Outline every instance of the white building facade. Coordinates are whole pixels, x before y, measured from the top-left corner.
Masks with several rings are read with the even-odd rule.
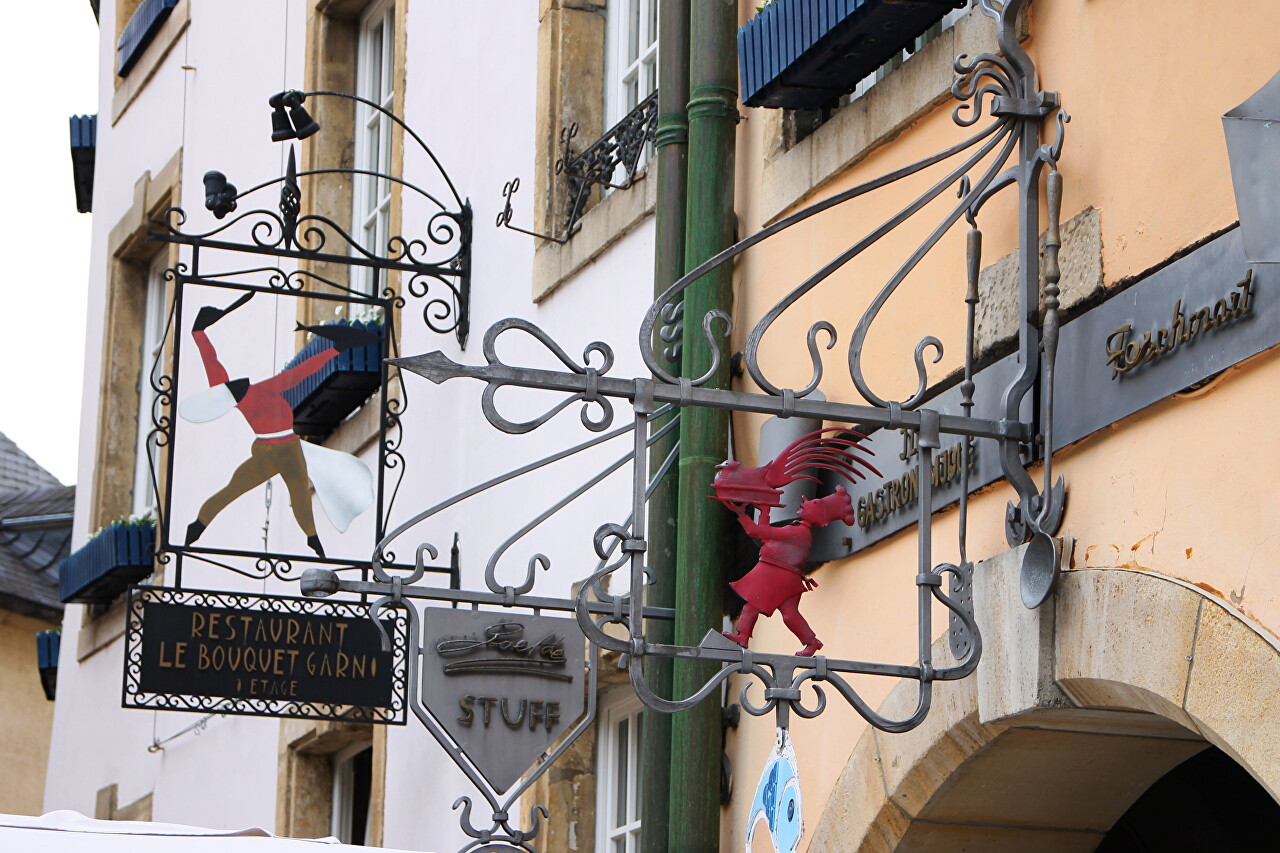
[[[202,424],[176,415],[183,400],[208,386],[191,332],[200,305],[226,308],[237,294],[189,283],[176,312],[174,271],[190,273],[190,247],[149,238],[174,206],[186,210],[188,232],[211,231],[225,224],[205,210],[205,173],[215,169],[242,190],[283,176],[291,147],[303,172],[342,167],[358,172],[302,179],[302,213],[327,217],[364,245],[384,246],[393,235],[426,241],[435,210],[427,199],[373,173],[388,175],[446,198],[444,174],[474,211],[470,256],[469,341],[429,328],[430,299],[407,294],[408,275],[392,282],[405,305],[379,320],[395,330],[400,356],[439,350],[459,363],[483,363],[482,332],[502,317],[524,317],[563,345],[574,360],[595,339],[612,342],[620,375],[640,375],[634,332],[652,293],[653,192],[641,175],[629,189],[592,193],[570,243],[561,246],[493,225],[504,207],[503,183],[520,176],[528,189],[512,196],[513,224],[561,234],[566,203],[548,143],[565,116],[548,116],[546,33],[559,5],[492,0],[455,4],[378,0],[234,0],[212,3],[109,0],[101,5],[100,87],[88,336],[74,549],[117,518],[170,511],[169,542],[182,545],[198,509],[245,457],[255,436],[237,414]],[[391,726],[121,708],[126,606],[117,599],[67,607],[45,809],[215,827],[257,825],[288,836],[337,835],[348,841],[407,849],[454,850],[468,842],[450,805],[477,792],[417,720]],[[391,380],[388,394],[404,406],[398,426],[387,433],[401,457],[387,528],[475,484],[592,437],[572,406],[529,436],[506,436],[484,422],[477,386],[437,385],[407,374]],[[461,588],[483,589],[486,563],[509,534],[630,450],[626,437],[511,482],[434,517],[405,537],[437,545],[443,566],[455,541]],[[546,554],[550,568],[537,570],[535,593],[562,598],[595,567],[589,532],[626,514],[629,486],[626,466],[510,547],[493,570],[503,584],[520,584],[533,554]],[[263,292],[207,330],[227,370],[256,382],[283,369],[307,341],[294,327],[333,321],[332,305],[292,293]],[[591,11],[596,77],[576,97],[586,104],[577,149],[593,140],[617,97],[642,100],[655,83],[649,13],[634,21],[604,4]],[[200,535],[202,546],[307,556],[309,537],[280,476],[233,498]],[[397,114],[429,145],[438,165],[385,115],[364,106],[309,98],[305,104],[322,128],[307,139],[272,142],[268,97],[287,89],[351,91]],[[238,572],[188,556],[180,568],[183,588],[297,596],[303,563],[259,572],[253,559],[225,558]],[[380,416],[377,393],[317,441],[379,467]],[[376,540],[372,509],[339,533],[314,501],[316,535],[329,556],[366,563]],[[522,363],[555,361],[546,348],[529,336],[500,352]],[[513,391],[508,417],[535,417],[555,403]],[[173,444],[148,439],[155,411],[174,420]],[[650,58],[621,59],[634,22]],[[355,291],[376,292],[371,272],[356,267],[344,283]],[[160,561],[151,582],[172,587],[179,574],[174,561]],[[231,269],[226,253],[200,261],[202,275]],[[181,377],[171,395],[163,390],[176,365]],[[605,85],[610,67],[631,76]],[[339,308],[338,316],[357,320],[358,308]],[[275,185],[256,194],[275,199]]]

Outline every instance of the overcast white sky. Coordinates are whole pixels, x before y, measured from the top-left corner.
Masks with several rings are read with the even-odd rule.
[[[11,81],[0,126],[0,187],[0,237],[6,258],[0,326],[0,430],[67,485],[75,483],[84,350],[85,310],[91,214],[76,214],[69,144],[69,115],[97,113],[96,90],[98,29],[88,0],[44,0],[38,3],[8,3],[5,48],[0,54],[0,78]]]

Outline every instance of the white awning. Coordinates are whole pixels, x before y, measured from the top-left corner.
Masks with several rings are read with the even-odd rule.
[[[55,811],[39,817],[0,814],[0,850],[35,851],[42,853],[181,853],[353,853],[370,849],[343,844],[333,838],[299,839],[274,836],[262,829],[218,830],[190,826],[140,821],[109,821],[93,819],[73,811]],[[398,853],[382,847],[383,853]]]

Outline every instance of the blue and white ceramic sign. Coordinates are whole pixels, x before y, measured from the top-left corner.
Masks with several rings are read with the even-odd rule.
[[[803,833],[802,802],[796,757],[792,743],[786,730],[779,728],[776,733],[775,745],[767,761],[752,802],[745,841],[745,850],[749,853],[753,850],[753,841],[757,831],[767,831],[775,853],[793,853],[798,849]]]

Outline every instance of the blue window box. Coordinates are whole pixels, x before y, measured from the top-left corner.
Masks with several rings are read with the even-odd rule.
[[[341,352],[318,371],[283,393],[294,412],[294,429],[299,435],[323,438],[348,416],[362,405],[381,386],[382,364],[382,341]],[[303,347],[285,366],[290,369],[331,346],[327,340],[317,336]],[[355,321],[349,326],[382,336],[384,327],[379,323]],[[348,325],[347,320],[340,320],[339,325]]]
[[[177,4],[179,0],[142,0],[135,10],[122,32],[117,45],[117,74],[121,77],[127,76],[158,32],[163,24]]]
[[[858,82],[905,49],[913,46],[915,38],[940,21],[949,12],[964,5],[963,0],[775,0],[739,30],[737,39],[743,102],[746,106],[813,110],[854,89]]]
[[[56,697],[56,683],[60,651],[60,639],[61,635],[59,630],[47,630],[36,633],[38,671],[43,691],[48,701],[53,701]]]
[[[152,523],[119,523],[111,525],[89,540],[85,545],[62,560],[60,567],[60,599],[64,602],[99,604],[107,603],[127,589],[130,584],[138,582],[152,573],[156,526]]]
[[[82,213],[91,212],[94,173],[96,153],[96,115],[70,117],[70,141],[77,212]]]

